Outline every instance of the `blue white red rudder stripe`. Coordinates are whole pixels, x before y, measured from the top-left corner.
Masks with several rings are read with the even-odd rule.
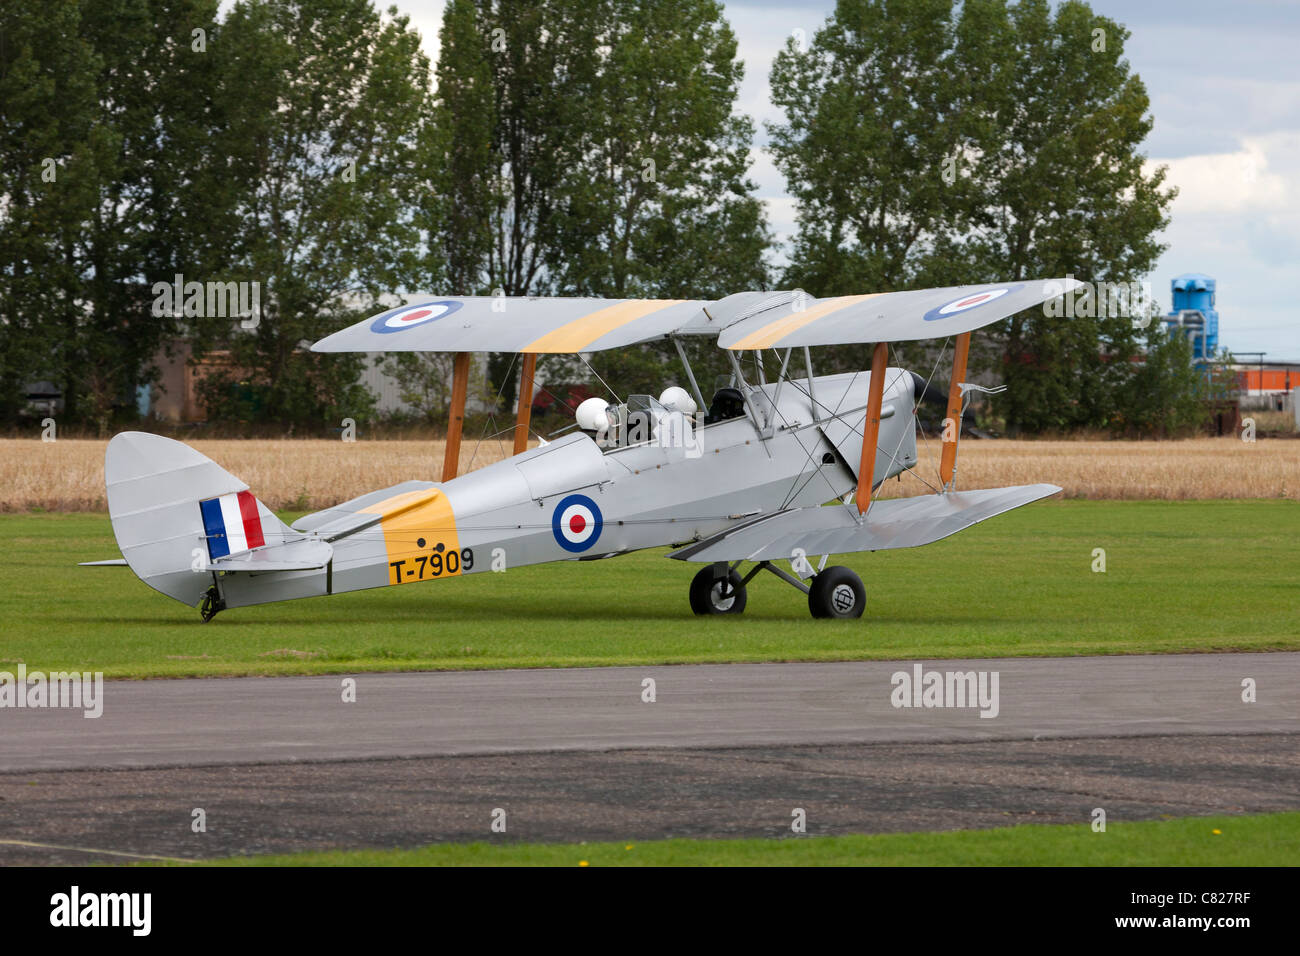
[[[209,557],[214,560],[218,558],[247,551],[265,545],[261,520],[256,499],[249,491],[242,491],[199,502],[207,541]]]

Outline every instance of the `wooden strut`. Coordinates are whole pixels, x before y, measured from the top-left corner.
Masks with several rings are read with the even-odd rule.
[[[532,398],[537,357],[537,353],[524,353],[523,357],[517,407],[517,416],[513,452],[516,456],[527,450],[528,443]]]
[[[864,514],[869,509],[879,435],[888,351],[888,342],[875,344],[873,349],[868,398],[856,497],[859,514]]]
[[[455,356],[453,370],[453,383],[446,440],[442,480],[449,481],[457,476],[466,400],[470,358],[470,352],[458,352]]]
[[[970,332],[956,335],[952,372],[946,416],[942,436],[942,447],[940,469],[941,488],[948,491],[953,481],[962,412],[962,400],[961,385],[966,379],[970,339]]]

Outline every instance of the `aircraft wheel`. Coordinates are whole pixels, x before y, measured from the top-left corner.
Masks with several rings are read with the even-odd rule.
[[[724,579],[715,579],[713,569],[705,566],[692,580],[689,591],[690,605],[695,615],[738,614],[744,611],[747,599],[747,591],[738,573],[732,569]]]
[[[816,618],[861,618],[865,604],[865,589],[859,576],[847,567],[831,565],[819,573],[811,580],[808,601],[811,614]]]

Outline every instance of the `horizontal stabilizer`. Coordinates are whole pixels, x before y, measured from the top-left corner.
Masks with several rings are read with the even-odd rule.
[[[372,527],[380,522],[383,515],[375,507],[387,503],[400,496],[419,497],[416,493],[427,492],[437,487],[433,482],[412,480],[391,487],[366,494],[315,513],[303,516],[292,523],[291,528],[296,531],[313,533],[326,541],[335,541]]]
[[[694,562],[790,560],[799,549],[806,555],[836,554],[916,547],[940,540],[986,519],[1060,492],[1062,488],[1049,484],[1028,485],[873,501],[864,521],[859,522],[856,508],[838,505],[788,510],[761,517],[672,552],[667,557]]]
[[[272,546],[264,550],[247,552],[237,556],[221,558],[211,562],[211,570],[223,572],[256,572],[316,570],[325,567],[333,556],[333,548],[327,542],[310,539],[305,539]]]
[[[79,562],[77,566],[94,567],[129,567],[128,562],[123,558],[111,559],[97,561]]]

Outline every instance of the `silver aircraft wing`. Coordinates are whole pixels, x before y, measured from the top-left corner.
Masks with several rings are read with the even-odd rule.
[[[1070,291],[1082,283],[1066,278],[925,289],[815,299],[800,291],[745,291],[714,300],[620,299],[561,297],[405,295],[403,304],[379,313],[317,341],[311,348],[317,352],[468,352],[575,353],[622,348],[674,334],[718,336],[719,346],[735,350],[941,338],[980,328]]]
[[[548,297],[497,297],[411,296],[405,305],[382,312],[321,339],[311,347],[316,352],[434,351],[453,352],[498,351],[533,353],[572,353],[619,348],[667,335],[693,322],[705,323],[702,307],[711,304],[708,300],[669,300]]]
[[[738,350],[903,341],[942,338],[978,329],[1065,294],[1083,283],[1071,278],[1008,282],[833,297],[807,301],[794,296],[790,302],[732,322],[720,335],[718,343],[723,348]]]
[[[834,554],[916,547],[937,541],[994,516],[1060,492],[1062,488],[1049,484],[1027,485],[873,501],[864,521],[858,522],[856,509],[837,505],[786,510],[755,519],[669,553],[668,557],[694,562],[789,560],[799,548],[806,555]]]

